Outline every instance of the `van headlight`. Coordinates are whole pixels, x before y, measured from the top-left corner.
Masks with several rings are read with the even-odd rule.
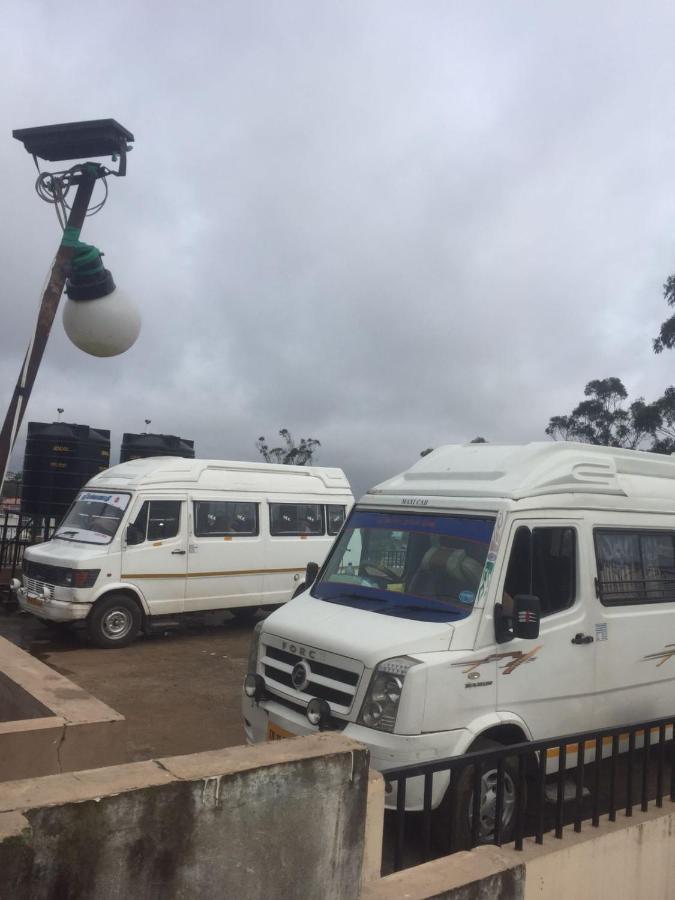
[[[370,684],[362,706],[358,721],[365,726],[388,732],[393,732],[406,674],[414,666],[420,663],[416,660],[406,656],[402,656],[386,660],[378,664],[371,678]]]

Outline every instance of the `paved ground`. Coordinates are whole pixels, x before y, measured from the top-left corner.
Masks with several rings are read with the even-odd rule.
[[[182,754],[242,744],[244,736],[240,710],[240,693],[247,662],[252,626],[237,623],[224,611],[165,634],[142,638],[127,648],[116,650],[103,650],[91,647],[77,633],[55,631],[27,615],[8,610],[0,604],[0,635],[14,642],[124,715],[128,723],[130,760],[141,760],[164,755]]]

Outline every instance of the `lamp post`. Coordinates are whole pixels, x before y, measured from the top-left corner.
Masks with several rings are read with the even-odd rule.
[[[32,156],[39,171],[38,159],[56,161],[108,157],[119,163],[116,171],[95,162],[84,162],[58,173],[41,172],[35,185],[39,196],[55,205],[63,233],[41,301],[34,333],[28,347],[0,434],[0,493],[11,453],[21,425],[63,291],[65,286],[69,299],[64,312],[64,327],[69,337],[80,349],[97,356],[110,356],[123,352],[133,344],[140,330],[140,318],[135,308],[123,298],[119,298],[112,276],[103,266],[100,251],[79,241],[86,215],[99,211],[107,196],[106,176],[124,176],[126,172],[126,155],[134,139],[132,134],[112,119],[107,119],[17,130],[12,133]],[[103,180],[106,190],[103,202],[89,209],[94,188],[98,180]],[[71,187],[77,188],[71,208],[66,198]]]

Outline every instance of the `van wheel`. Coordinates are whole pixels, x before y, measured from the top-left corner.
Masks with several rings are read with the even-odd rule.
[[[437,812],[434,845],[441,854],[470,848],[473,813],[473,767],[467,766],[453,785],[452,781]],[[480,820],[478,838],[479,845],[494,843],[497,790],[497,764],[490,764],[483,773],[481,781]],[[518,759],[514,756],[504,759],[504,788],[501,837],[502,844],[509,843],[514,839],[518,805]],[[480,739],[471,747],[473,751],[503,748],[504,744],[488,739]],[[526,795],[521,801],[526,805]]]
[[[96,603],[87,620],[87,626],[89,637],[92,643],[101,648],[117,648],[126,646],[135,640],[141,628],[141,613],[137,604],[129,597],[122,595],[111,595]]]

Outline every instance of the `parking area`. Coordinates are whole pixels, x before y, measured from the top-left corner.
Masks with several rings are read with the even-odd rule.
[[[0,635],[21,647],[124,715],[128,723],[129,759],[134,761],[167,755],[184,754],[242,744],[244,740],[240,709],[240,690],[246,667],[253,625],[243,625],[223,611],[192,620],[180,628],[143,638],[128,647],[117,650],[100,650],[89,645],[83,636],[69,630],[55,630],[24,614],[0,606]]]

